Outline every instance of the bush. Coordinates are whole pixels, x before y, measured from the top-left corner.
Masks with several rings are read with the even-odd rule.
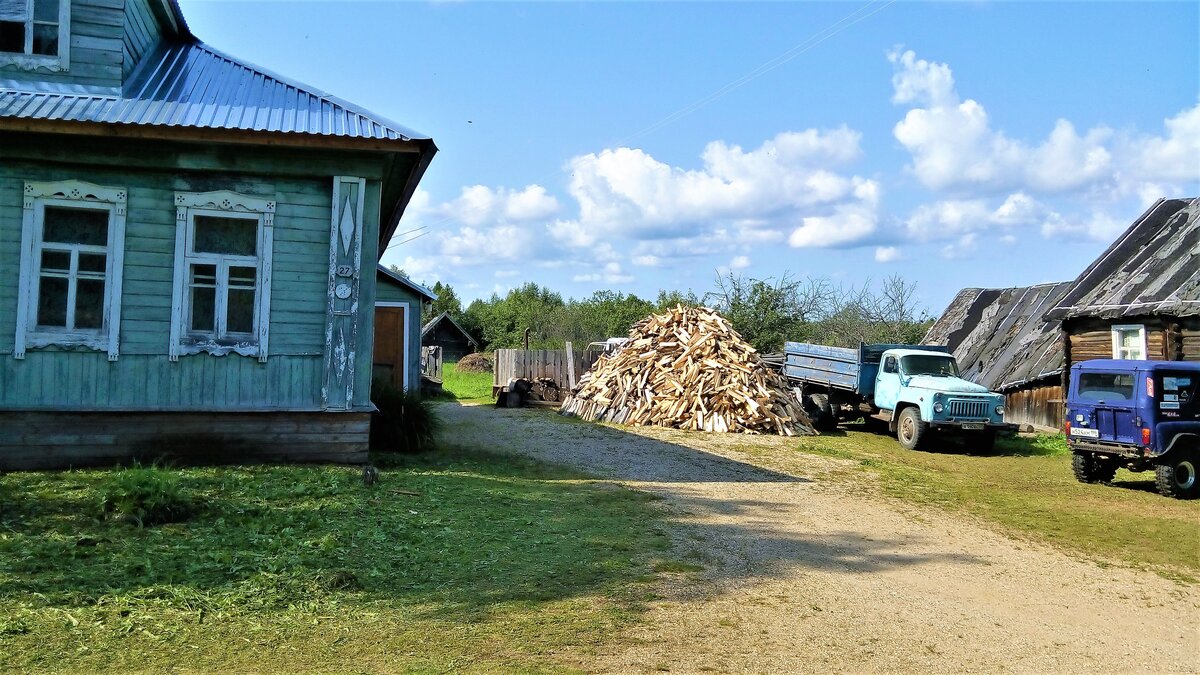
[[[375,380],[372,390],[372,401],[378,409],[372,419],[370,438],[371,449],[376,452],[418,453],[434,448],[436,434],[440,427],[440,422],[431,403],[422,399],[418,392],[405,392],[385,381]]]
[[[178,474],[157,466],[143,467],[136,465],[116,471],[101,489],[101,510],[106,515],[114,516],[136,524],[140,527],[186,520],[192,514],[193,504],[183,490]]]
[[[474,353],[465,356],[457,362],[457,368],[458,372],[469,373],[493,373],[493,362],[492,358],[485,354],[479,353]]]

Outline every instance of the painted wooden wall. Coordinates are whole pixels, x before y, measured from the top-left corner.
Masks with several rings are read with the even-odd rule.
[[[161,38],[161,30],[150,6],[150,0],[124,0],[124,30],[122,38],[123,75],[128,76],[143,56],[153,48]]]
[[[358,175],[367,179],[362,255],[364,271],[376,269],[381,165],[373,159],[344,154],[252,148],[217,148],[158,142],[140,148],[101,139],[40,139],[27,135],[0,135],[0,409],[71,410],[321,410],[328,283],[333,175]],[[13,359],[21,230],[23,182],[77,179],[128,190],[119,360],[110,363],[104,353],[92,351],[30,350],[24,360]],[[199,354],[168,361],[175,232],[175,191],[227,190],[278,200],[275,218],[269,354],[265,364],[249,357]],[[369,410],[373,311],[359,311],[356,350],[354,410]],[[365,273],[360,293],[360,307],[373,308],[375,299],[374,273]]]
[[[29,72],[12,65],[0,67],[0,79],[48,82],[116,89],[122,85],[125,48],[126,0],[71,0],[70,57],[68,71],[52,73],[42,70]]]
[[[418,385],[421,371],[420,358],[421,336],[421,308],[422,298],[410,289],[400,284],[383,274],[377,272],[376,302],[404,303],[408,306],[407,313],[408,323],[405,338],[408,344],[408,362],[409,386],[415,389]]]

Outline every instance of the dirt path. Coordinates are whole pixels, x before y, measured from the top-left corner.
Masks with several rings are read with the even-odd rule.
[[[932,509],[900,508],[835,475],[846,466],[840,460],[792,453],[756,465],[735,447],[749,439],[716,435],[687,435],[688,448],[677,443],[682,435],[650,429],[633,432],[564,421],[542,411],[447,405],[442,409],[459,442],[578,467],[599,476],[663,497],[677,556],[704,566],[702,573],[678,575],[663,588],[645,623],[609,648],[577,657],[588,671],[845,671],[1200,672],[1200,593],[1197,588],[1136,571],[1106,567],[1006,537]]]

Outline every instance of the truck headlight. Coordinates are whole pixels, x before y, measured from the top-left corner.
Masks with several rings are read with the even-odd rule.
[[[944,409],[944,405],[940,402],[936,402],[933,407],[934,412],[938,414],[942,413]]]
[[[995,409],[996,414],[999,416],[1003,416],[1005,412],[1005,409],[1003,405],[997,405]]]

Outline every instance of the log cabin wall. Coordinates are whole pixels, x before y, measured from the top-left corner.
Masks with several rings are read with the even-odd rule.
[[[1126,317],[1119,319],[1072,319],[1064,323],[1064,330],[1070,343],[1067,352],[1067,367],[1080,362],[1095,359],[1113,359],[1112,327],[1116,325],[1144,325],[1146,334],[1147,358],[1157,360],[1176,360],[1175,355],[1174,338],[1168,339],[1169,326],[1178,320],[1172,317]]]
[[[1200,317],[1189,317],[1180,319],[1179,346],[1180,360],[1187,361],[1200,361]]]
[[[1056,381],[1043,384],[1006,392],[1006,407],[1005,422],[1047,428],[1058,428],[1062,423],[1064,411],[1062,388]]]

